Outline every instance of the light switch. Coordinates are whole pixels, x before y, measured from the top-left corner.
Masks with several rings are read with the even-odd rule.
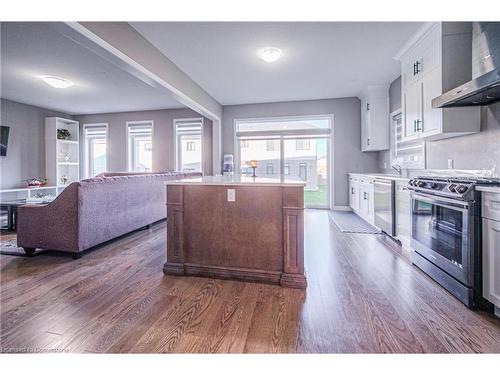
[[[230,202],[235,202],[235,189],[227,189],[227,201]]]
[[[448,169],[453,169],[454,167],[454,163],[453,159],[448,159]]]

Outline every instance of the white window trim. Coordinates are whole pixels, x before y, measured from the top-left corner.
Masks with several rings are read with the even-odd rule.
[[[90,165],[89,152],[88,145],[86,137],[86,129],[91,127],[102,126],[106,127],[106,156],[105,160],[106,164],[105,171],[108,172],[109,166],[109,123],[87,123],[83,125],[83,139],[84,145],[83,149],[84,173],[85,178],[91,178],[94,176],[90,176],[89,163]]]
[[[205,133],[204,118],[202,117],[195,117],[193,118],[177,118],[173,119],[174,146],[174,161],[175,165],[174,167],[176,171],[179,171],[179,165],[180,159],[179,152],[181,151],[178,143],[177,128],[177,123],[180,122],[190,122],[190,121],[194,122],[201,121],[201,140],[200,144],[201,150],[201,172],[204,176],[204,142],[205,136],[204,138]]]
[[[154,167],[154,140],[155,132],[154,121],[152,120],[136,120],[134,121],[126,121],[126,159],[127,171],[131,173],[131,160],[129,150],[129,125],[134,125],[146,123],[150,123],[152,128],[151,133],[151,138],[152,140],[151,144],[152,150],[152,163],[151,172],[155,171]]]
[[[241,122],[252,122],[275,121],[318,119],[328,119],[330,124],[329,132],[324,132],[324,137],[328,138],[327,156],[329,164],[328,169],[329,190],[330,190],[328,207],[318,207],[312,206],[308,208],[322,208],[330,209],[334,208],[335,197],[334,176],[334,169],[335,157],[332,149],[334,146],[335,119],[334,114],[325,113],[325,114],[290,116],[276,116],[248,118],[237,118],[233,119],[233,148],[235,169],[239,170],[240,162],[240,155],[239,140],[237,132],[238,124]],[[280,144],[282,156],[280,156],[282,165],[284,162],[283,136],[281,136],[281,146]],[[252,135],[258,137],[262,135],[262,133],[256,132],[252,132]],[[280,169],[282,177],[284,175],[284,166],[281,165]],[[266,132],[266,135],[275,136],[270,132]],[[297,135],[298,139],[302,133],[300,130]]]

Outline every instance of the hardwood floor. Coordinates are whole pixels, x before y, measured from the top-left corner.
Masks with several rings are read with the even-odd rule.
[[[58,351],[104,353],[117,352],[278,353],[302,352],[309,353],[385,353],[500,352],[500,320],[487,313],[470,310],[398,254],[399,247],[381,235],[343,234],[330,222],[326,211],[307,210],[305,218],[305,256],[308,287],[306,291],[261,284],[190,277],[163,276],[165,223],[156,224],[149,230],[138,231],[104,245],[76,260],[61,255],[41,254],[31,258],[0,255],[1,275],[1,337],[0,346],[2,351]]]

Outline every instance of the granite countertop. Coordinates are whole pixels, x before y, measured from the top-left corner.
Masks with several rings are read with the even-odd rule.
[[[239,175],[234,175],[232,176],[206,176],[194,178],[187,178],[178,180],[166,181],[165,185],[208,185],[231,186],[306,186],[305,182],[301,180],[295,180],[287,178],[273,177],[250,177]]]
[[[397,181],[409,181],[410,179],[411,178],[401,177],[396,175],[379,173],[365,173],[351,172],[350,175],[357,175],[375,178],[379,177],[382,178],[386,178]]]

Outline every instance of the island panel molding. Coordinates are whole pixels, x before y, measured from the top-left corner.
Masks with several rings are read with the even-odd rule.
[[[212,177],[209,184],[204,184],[202,179],[194,184],[192,180],[183,185],[179,181],[167,184],[167,237],[165,274],[189,275],[264,282],[295,288],[305,288],[303,233],[304,228],[303,213],[303,186],[271,183],[267,186],[260,181],[257,185],[237,183],[233,185],[225,179],[223,184],[215,185]],[[227,189],[235,189],[235,202],[227,201]]]

